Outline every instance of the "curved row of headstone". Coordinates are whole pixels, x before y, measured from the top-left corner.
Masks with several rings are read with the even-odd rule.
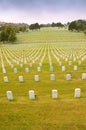
[[[36,51],[38,50],[38,51],[36,55],[37,55],[38,54],[38,55],[38,57],[34,56],[37,58],[34,58],[34,61],[33,63],[30,63],[30,67],[32,67],[32,64],[41,57],[43,51],[42,47],[39,51],[38,48]],[[8,64],[12,66],[11,68],[13,68],[13,64],[11,64],[10,60],[6,57],[10,57],[10,58],[12,57],[8,56],[7,52],[6,55],[4,51],[3,50],[3,54],[5,58],[8,63]],[[20,68],[24,67],[23,66],[22,62],[21,64],[20,62]],[[25,68],[26,73],[27,72],[27,68]],[[14,71],[18,69],[16,69],[14,68]],[[33,60],[33,58],[31,59],[29,60]],[[19,65],[19,62],[17,61],[14,62],[18,62]],[[38,53],[41,52],[40,53],[39,55]],[[4,70],[6,70],[5,68]],[[42,51],[40,51],[40,50],[41,50]],[[30,57],[29,56],[29,58],[30,58]],[[26,62],[26,59],[25,60]],[[25,63],[25,62],[24,61],[24,63]],[[16,71],[16,72],[17,72],[18,71]]]
[[[67,52],[66,54],[64,48],[62,51],[62,48],[57,48],[54,46],[49,45],[48,50],[48,56],[50,68],[50,71],[53,71],[54,70],[52,58],[51,60],[51,53],[53,56],[57,61],[61,67],[62,71],[65,71],[66,69],[65,63],[64,66],[60,59],[62,58],[63,59],[68,62],[69,66],[71,66],[73,61],[68,59],[73,58],[74,56],[74,60],[75,62],[77,58],[77,61],[78,59],[78,65],[77,65],[74,65],[74,66],[73,70],[77,70],[78,68],[78,66],[79,65],[82,65],[81,64],[86,58],[86,54],[85,49],[79,50],[83,52],[81,52],[81,57],[78,53],[78,58],[77,57],[77,55],[75,52],[72,52],[71,56],[69,52],[68,57],[67,56]],[[21,69],[23,67],[23,63],[22,63],[23,61],[25,65],[27,62],[27,58],[28,58],[30,65],[31,68],[32,66],[36,60],[41,59],[42,59],[42,56],[44,52],[44,48],[38,47],[40,48],[36,48],[33,54],[33,50],[32,53],[29,55],[27,55],[25,54],[22,58],[22,54],[20,58],[19,56],[19,60],[14,58],[15,63],[18,63],[20,66]],[[15,68],[15,67],[11,60],[13,59],[13,57],[12,59],[13,55],[12,56],[11,58],[12,51],[10,54],[9,51],[10,53],[10,48],[8,47],[9,49],[7,50],[6,46],[5,49],[3,47],[4,52],[3,50],[3,55],[7,62],[10,66]],[[3,61],[2,59],[2,63],[1,63],[5,71],[2,72],[6,72],[6,70],[5,66],[3,62]],[[42,62],[40,61],[38,68],[39,71],[40,67],[42,64],[44,60]],[[22,52],[22,50],[21,49],[21,52],[24,53],[26,52]],[[23,48],[24,47],[20,48],[23,49]],[[76,56],[75,58],[74,55],[75,56]]]
[[[59,55],[60,51],[59,53],[57,51],[56,53],[56,48],[53,47],[52,51],[51,51],[53,55],[57,61],[58,63],[59,61],[59,65],[63,65],[62,64],[60,60],[60,59],[61,58],[64,60],[69,63],[67,64],[70,66],[71,66],[73,61],[76,61],[76,58],[78,61],[78,58],[76,57],[75,56],[72,62],[72,60],[68,60],[68,56],[66,56],[63,54],[64,55],[60,54]],[[79,65],[81,65],[81,61],[79,59],[78,64]],[[59,57],[60,57],[59,59],[58,57]],[[59,50],[59,49],[58,48],[58,50]]]
[[[39,75],[34,75],[34,81],[36,82],[40,81]],[[55,81],[55,74],[50,74],[50,79],[51,81]],[[18,78],[19,80],[19,82],[24,82],[24,78],[21,74]],[[71,80],[72,75],[70,74],[66,74],[66,80]],[[86,80],[86,73],[82,73],[82,80]],[[5,81],[3,82],[9,82],[9,80],[7,76],[4,76],[3,80]]]
[[[24,53],[23,56],[21,55],[21,57],[19,58],[19,60],[18,59],[16,61],[15,58],[12,58],[14,62],[19,64],[19,62],[24,62],[26,64],[28,62],[26,61],[26,57],[24,57]],[[33,58],[35,59],[34,57],[36,57],[37,58],[37,56],[36,55],[38,55],[38,58],[39,58],[39,54],[38,54],[40,50],[39,48],[38,49],[35,49],[35,51],[34,51],[36,53],[34,56],[34,57],[29,56],[29,58],[30,60],[33,60]],[[6,56],[8,56],[11,59],[11,56],[10,55],[8,55],[7,51],[5,50],[5,53],[6,53],[5,57],[8,63],[9,63],[9,61],[8,58]],[[34,53],[32,53],[32,56]],[[21,59],[21,60],[20,60]],[[36,59],[37,60],[37,59]],[[20,60],[20,61],[19,60]]]
[[[28,93],[30,101],[31,100],[35,100],[38,95],[36,95],[34,90],[29,90]],[[80,98],[81,94],[81,89],[79,88],[75,88],[74,93],[74,97],[76,98]],[[7,91],[6,94],[8,100],[10,101],[14,100],[13,92],[11,91]],[[52,99],[57,99],[58,97],[58,90],[54,89],[53,89],[51,93]]]

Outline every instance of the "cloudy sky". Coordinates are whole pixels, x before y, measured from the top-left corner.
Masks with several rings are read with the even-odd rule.
[[[86,0],[0,0],[0,21],[9,22],[15,22],[17,23],[22,22],[30,24],[33,23],[37,22],[40,23],[45,23],[60,22],[65,23],[73,20],[80,19],[86,19]]]

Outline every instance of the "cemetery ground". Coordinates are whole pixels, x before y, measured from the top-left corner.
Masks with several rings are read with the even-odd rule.
[[[18,34],[18,40],[16,44],[10,44],[0,45],[0,130],[86,130],[86,37],[83,33],[79,32],[80,33],[74,32],[70,32],[66,30],[59,30],[55,28],[49,28],[47,29],[45,28],[38,31],[22,33]],[[29,90],[34,90],[36,95],[36,99],[31,100],[29,97]],[[7,99],[6,91],[12,91],[13,95],[13,100],[11,101]],[[81,89],[81,93],[79,99],[74,96],[76,87]],[[52,90],[58,90],[58,95],[56,99],[52,99]],[[19,81],[19,76],[23,76],[23,81]],[[38,74],[38,81],[33,77]],[[70,74],[69,79],[66,78],[67,74]],[[54,77],[50,76],[54,73]],[[7,77],[7,79],[3,79]]]

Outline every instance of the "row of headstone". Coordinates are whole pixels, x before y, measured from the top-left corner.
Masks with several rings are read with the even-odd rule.
[[[73,58],[75,62],[76,61],[76,59],[81,58],[82,61],[86,59],[85,52],[81,54],[81,56],[76,56],[76,54],[72,54],[70,55],[70,54],[68,54],[68,57],[67,54],[64,56],[64,53],[63,54],[61,49],[58,49],[57,54],[56,56],[58,56],[64,59],[67,59],[68,62],[68,58]],[[54,55],[55,52],[56,52],[56,49],[53,47],[54,49],[52,49],[52,47],[49,50],[51,50],[50,54],[52,52],[54,52],[53,55]],[[26,59],[24,57],[22,58],[22,63],[24,59],[26,61]],[[79,61],[79,64],[81,64],[81,61]],[[69,64],[71,64],[71,61],[69,61],[70,63]],[[38,51],[41,50],[38,48],[39,50]],[[6,51],[6,54],[7,54],[7,51]],[[35,55],[34,57],[36,56],[36,54]],[[15,59],[17,59],[17,57]],[[55,50],[55,52],[54,51]],[[41,52],[43,52],[41,51]],[[52,50],[53,50],[53,51]],[[36,53],[36,52],[35,53]],[[37,52],[38,53],[38,52]],[[75,52],[74,52],[75,53]],[[61,54],[62,53],[62,54]],[[58,57],[57,57],[58,58]],[[66,57],[67,57],[67,58]]]
[[[36,99],[36,95],[34,91],[35,90],[29,90],[28,95],[29,93],[29,98],[32,100]],[[81,89],[80,88],[76,88],[74,94],[75,99],[76,98],[80,98],[81,94]],[[6,93],[8,101],[9,100],[13,100],[14,99],[12,91],[7,91]],[[51,94],[53,99],[57,99],[58,97],[58,90],[52,90],[52,94]]]
[[[72,61],[69,61],[66,54],[66,56],[65,57],[63,53],[63,56],[61,51],[60,54],[55,50],[55,49],[54,47],[52,51],[51,51],[53,55],[59,63],[60,67],[61,66],[61,62],[60,64],[59,60],[57,56],[58,55],[60,57],[64,59],[65,59],[66,62],[67,60],[70,67],[72,65]],[[86,60],[86,56],[83,56],[81,60],[79,60],[78,63],[78,65],[81,65],[81,61],[82,59],[82,62],[85,58]],[[78,56],[73,56],[73,61],[77,61],[75,60],[79,58]],[[68,57],[70,58],[69,59],[72,59],[72,55]],[[59,50],[59,49],[58,48],[58,50]],[[54,50],[54,51],[53,52],[53,50]],[[56,55],[56,54],[57,54],[57,55]]]
[[[55,80],[55,74],[50,74],[50,80],[53,81]],[[34,81],[38,82],[39,80],[39,75],[34,75]],[[66,74],[66,80],[71,80],[71,74]],[[19,76],[19,82],[24,82],[23,76]],[[83,73],[82,76],[82,80],[86,80],[86,73]],[[8,77],[6,76],[4,76],[4,82],[8,82]]]
[[[14,58],[13,58],[9,55],[10,53],[7,53],[7,51],[5,50],[4,54],[7,61],[10,64],[11,68],[13,68],[13,64],[11,64],[11,62],[9,61],[9,59],[12,59],[12,61],[16,63],[18,62],[19,65],[19,62],[22,62],[22,63],[20,63],[20,68],[23,68],[23,63],[26,64],[27,61],[27,57],[24,57],[25,55],[21,54],[21,57],[18,58],[18,57],[16,57],[14,56]],[[40,58],[41,55],[43,51],[44,48],[41,49],[41,48],[39,49],[38,47],[37,49],[34,49],[35,51],[33,51],[35,55],[31,59],[32,60],[32,63],[30,63],[30,67],[32,67],[32,63],[35,63],[35,60],[37,60],[38,58]],[[7,56],[5,55],[5,52],[6,52]],[[10,57],[9,59],[7,57]],[[37,54],[38,54],[38,57]],[[40,51],[40,50],[42,50]],[[33,53],[32,54],[33,55]],[[39,54],[39,53],[41,53]],[[22,59],[20,60],[20,59]],[[12,52],[11,52],[12,53]],[[31,57],[31,56],[30,56]]]
[[[18,69],[16,68],[14,68],[14,72],[15,74],[18,73]],[[27,68],[29,67],[25,68],[25,72],[28,73],[29,72],[29,68]]]

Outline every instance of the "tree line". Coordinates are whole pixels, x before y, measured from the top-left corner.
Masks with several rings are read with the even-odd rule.
[[[80,32],[78,31],[83,31],[86,36],[86,20],[75,20],[77,21],[73,21],[69,23],[69,22],[66,24],[62,24],[61,22],[55,23],[54,22],[50,24],[51,23],[46,24],[42,24],[36,23],[28,25],[29,24],[21,23],[17,24],[11,23],[6,23],[0,22],[0,41],[4,43],[7,42],[15,42],[17,40],[16,33],[29,31],[30,30],[38,30],[43,27],[56,27],[61,28],[65,27],[67,28],[68,26],[68,30],[71,31],[76,31]]]
[[[27,31],[29,26],[28,24],[23,24],[25,23],[20,24],[22,23],[18,24],[10,23],[5,23],[1,22],[0,25],[0,41],[4,43],[8,42],[12,42],[12,43],[16,41],[17,39],[16,33],[23,32]]]
[[[81,31],[85,31],[86,29],[86,20],[74,20],[76,21],[72,21],[69,25],[68,29],[71,31],[79,31],[77,32]]]

